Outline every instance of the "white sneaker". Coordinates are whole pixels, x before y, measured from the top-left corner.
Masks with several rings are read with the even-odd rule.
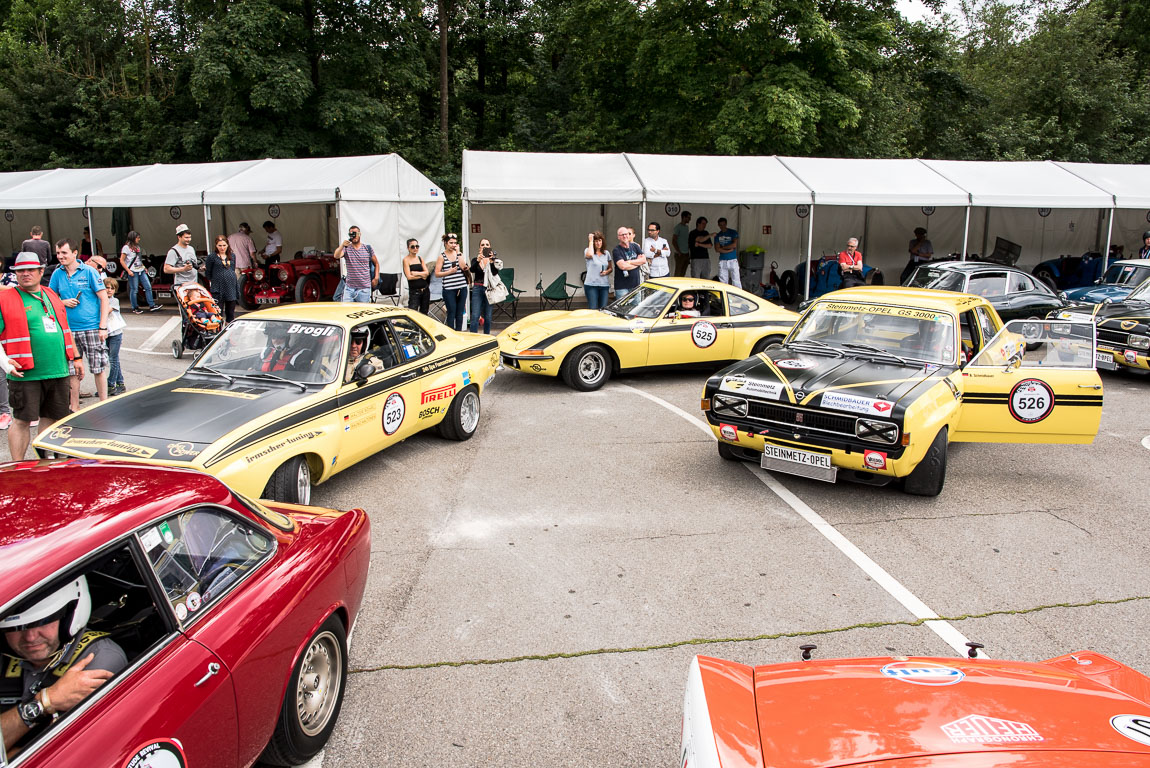
[[[12,422],[12,417],[9,413],[0,414],[0,430],[7,430]]]
[[[31,427],[38,427],[39,423],[38,419],[30,422],[29,425]]]

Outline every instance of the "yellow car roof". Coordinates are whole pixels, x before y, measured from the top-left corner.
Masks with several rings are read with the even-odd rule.
[[[287,304],[268,307],[244,314],[243,319],[292,320],[336,324],[349,328],[369,319],[415,313],[408,308],[385,304],[326,302]]]
[[[725,290],[761,299],[746,291],[718,281],[684,277],[660,277],[656,278],[649,278],[645,283],[655,284],[678,290]]]
[[[970,294],[929,289],[879,286],[861,286],[852,288],[838,290],[819,297],[815,302],[832,301],[850,301],[884,305],[891,304],[940,311],[952,312],[956,314],[968,311],[976,305],[991,306],[984,298]]]

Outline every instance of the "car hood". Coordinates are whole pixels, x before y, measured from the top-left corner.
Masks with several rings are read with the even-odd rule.
[[[893,766],[1133,765],[1150,757],[1150,747],[1120,733],[1110,719],[1123,715],[1148,716],[1150,706],[1099,682],[1047,665],[960,659],[879,659],[841,660],[756,668],[754,678],[756,712],[764,754],[777,758],[771,764],[777,768],[853,765],[903,758]],[[1109,762],[1082,762],[1090,752],[1126,753],[1126,759]],[[1078,752],[1078,760],[1045,760],[1063,752]],[[941,755],[960,755],[961,760],[940,760]]]
[[[729,391],[732,380],[743,378],[783,387],[777,399],[785,403],[791,401],[804,405],[847,413],[899,419],[912,402],[955,370],[955,366],[922,365],[908,366],[847,354],[841,357],[800,352],[790,347],[774,348],[735,364],[715,375],[715,385]],[[748,394],[757,394],[749,389]]]
[[[549,344],[552,337],[564,337],[573,333],[602,331],[613,332],[622,332],[634,327],[650,326],[654,321],[641,319],[627,320],[599,310],[574,310],[572,311],[547,311],[539,312],[515,323],[499,334],[498,340],[502,348],[524,349],[535,345],[542,341]]]
[[[278,409],[290,406],[298,409],[305,394],[296,386],[239,379],[230,384],[222,379],[194,374],[186,375],[98,403],[66,419],[37,440],[37,444],[66,452],[109,457],[131,457],[176,462],[194,462],[212,443]]]
[[[1134,320],[1143,324],[1150,322],[1150,302],[1139,301],[1117,301],[1109,304],[1099,303],[1085,303],[1075,304],[1058,311],[1057,317],[1062,319],[1087,318],[1105,327],[1118,326],[1122,320]]]
[[[1100,303],[1108,298],[1119,301],[1129,295],[1136,286],[1116,285],[1101,285],[1078,288],[1065,291],[1066,297],[1071,301],[1083,303]]]

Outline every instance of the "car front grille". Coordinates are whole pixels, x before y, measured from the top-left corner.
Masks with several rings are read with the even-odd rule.
[[[842,416],[805,408],[801,408],[751,401],[749,407],[748,418],[789,427],[799,427],[833,433],[852,438],[855,438],[855,417]]]
[[[1128,333],[1101,328],[1098,328],[1098,341],[1116,345],[1117,346],[1126,346],[1128,341],[1129,335]]]

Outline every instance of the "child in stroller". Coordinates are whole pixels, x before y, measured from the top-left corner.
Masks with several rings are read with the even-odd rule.
[[[180,338],[172,342],[172,350],[175,358],[180,359],[184,350],[203,350],[219,333],[223,324],[220,307],[206,288],[194,282],[176,286],[175,293],[181,312],[182,325]]]

